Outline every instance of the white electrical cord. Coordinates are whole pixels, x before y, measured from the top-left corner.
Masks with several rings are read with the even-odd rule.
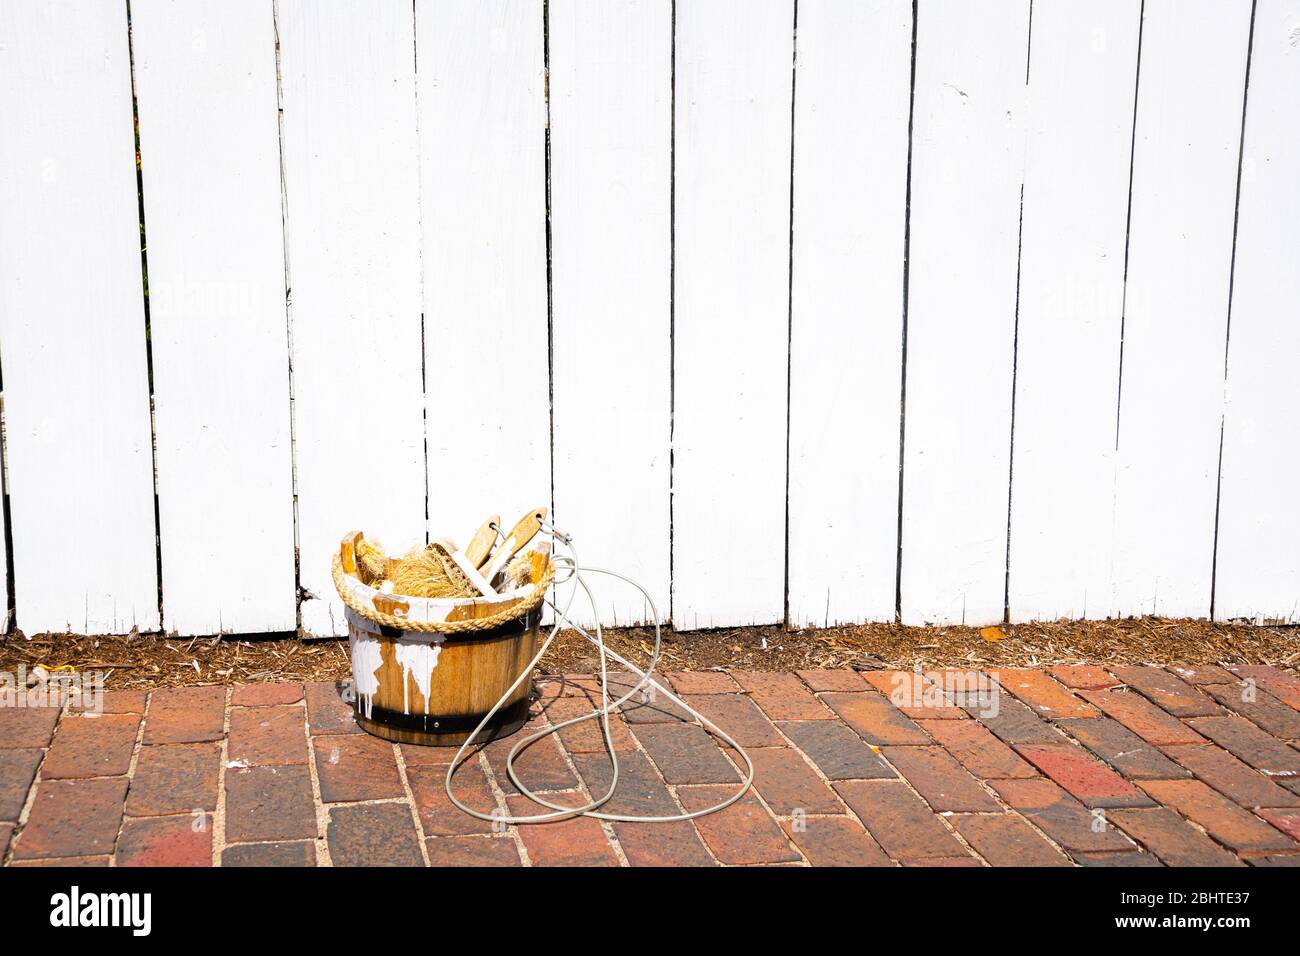
[[[671,822],[687,820],[722,810],[743,797],[751,785],[754,771],[750,757],[731,736],[652,677],[661,650],[661,621],[651,595],[640,584],[617,572],[598,568],[582,568],[570,536],[552,525],[543,525],[543,531],[550,534],[554,545],[564,545],[568,555],[552,554],[558,568],[569,573],[553,585],[575,584],[562,610],[548,598],[546,602],[555,613],[555,623],[534,657],[463,743],[448,768],[444,783],[447,795],[453,804],[471,816],[501,825],[547,822],[579,816],[619,822]],[[645,816],[597,812],[614,795],[619,779],[619,763],[609,728],[609,711],[624,704],[647,685],[662,693],[713,732],[740,755],[747,769],[737,792],[716,805],[692,812],[662,816]],[[484,813],[464,805],[452,791],[452,779],[468,748],[534,669],[563,626],[567,624],[599,649],[601,706],[596,710],[548,727],[517,742],[506,757],[506,773],[521,794],[552,812],[523,816],[507,816]],[[514,760],[520,752],[558,729],[599,717],[612,772],[608,791],[580,807],[567,807],[548,801],[527,788],[515,773]],[[650,662],[644,671],[605,645],[596,600],[582,574],[595,573],[617,578],[637,588],[644,596],[654,618],[655,640]],[[640,680],[625,694],[612,702],[608,689],[607,658],[611,658],[638,675]],[[567,616],[579,588],[587,595],[596,624],[594,637]]]

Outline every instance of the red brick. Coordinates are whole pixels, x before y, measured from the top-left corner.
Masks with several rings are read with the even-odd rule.
[[[829,787],[803,759],[797,751],[786,748],[755,748],[747,750],[754,766],[754,788],[767,804],[773,814],[779,817],[786,817],[800,811],[805,814],[821,814],[844,813],[844,808]]]
[[[1178,717],[1210,716],[1222,713],[1222,709],[1204,694],[1164,668],[1152,666],[1124,666],[1113,668],[1114,673],[1130,687],[1146,697],[1163,710]]]
[[[217,808],[221,754],[219,745],[211,743],[188,744],[160,745],[141,748],[126,800],[126,813],[132,816],[149,816],[189,812],[197,809],[211,811]]]
[[[740,672],[733,675],[737,681],[767,715],[772,720],[830,719],[832,715],[794,674],[769,672]]]
[[[1272,736],[1287,740],[1300,740],[1300,712],[1288,706],[1264,690],[1255,687],[1253,695],[1248,695],[1244,685],[1215,685],[1206,688],[1207,692],[1229,709],[1246,718]]]
[[[316,867],[315,843],[310,841],[291,841],[274,843],[244,844],[228,847],[222,852],[221,867]]]
[[[1037,776],[1036,771],[1009,747],[976,721],[958,721],[936,720],[920,722],[921,726],[968,770],[980,779],[1010,778],[1025,778]]]
[[[295,704],[303,700],[304,694],[303,684],[298,683],[267,683],[235,686],[232,690],[231,705],[238,707],[267,706]]]
[[[0,706],[0,749],[20,749],[43,748],[49,745],[61,710],[56,707],[22,707]]]
[[[864,692],[868,686],[864,680],[861,672],[848,669],[812,669],[796,671],[797,676],[804,681],[813,692],[833,691],[840,692]]]
[[[1242,679],[1250,679],[1289,706],[1300,710],[1300,678],[1268,665],[1239,665],[1230,669]]]
[[[431,867],[518,867],[522,865],[516,843],[510,836],[439,836],[426,839],[426,846]]]
[[[308,761],[307,739],[305,728],[305,713],[301,707],[289,705],[233,708],[230,712],[229,734],[227,754],[230,761],[246,766],[305,765]]]
[[[634,732],[669,784],[727,783],[739,779],[739,775],[720,748],[720,742],[697,725],[675,723],[638,726]]]
[[[865,682],[883,694],[892,704],[909,717],[931,719],[963,719],[967,716],[964,711],[950,703],[942,688],[930,683],[923,674],[912,671],[883,670],[863,673]]]
[[[1300,773],[1300,753],[1265,732],[1240,716],[1198,718],[1188,721],[1195,729],[1244,761],[1269,776],[1291,777]]]
[[[1201,664],[1203,665],[1170,665],[1166,668],[1186,682],[1194,686],[1201,686],[1209,684],[1230,683],[1236,683],[1238,678],[1223,668],[1215,665]]]
[[[1249,859],[1251,865],[1257,867],[1300,867],[1300,854],[1279,854],[1260,857],[1253,857]]]
[[[1001,687],[1018,698],[1040,716],[1051,718],[1087,718],[1097,716],[1097,711],[1042,671],[1034,669],[1004,669],[990,673]]]
[[[493,832],[493,824],[467,814],[449,800],[445,789],[446,767],[407,766],[407,776],[425,836],[484,834]],[[476,757],[471,757],[458,767],[452,782],[457,799],[474,810],[491,815],[500,809],[494,793]]]
[[[835,784],[835,789],[872,836],[891,858],[905,862],[967,855],[965,849],[928,806],[901,781],[849,781]]]
[[[1293,840],[1300,844],[1300,810],[1294,809],[1286,809],[1266,808],[1255,811],[1258,815],[1286,834]]]
[[[1175,781],[1146,781],[1139,785],[1161,804],[1172,808],[1202,827],[1220,843],[1239,851],[1260,851],[1280,849],[1297,849],[1297,845],[1275,829],[1233,803],[1198,780],[1179,780]]]
[[[878,692],[862,693],[826,693],[822,698],[843,720],[867,742],[878,746],[891,745],[926,745],[931,741],[918,726]]]
[[[313,735],[361,734],[365,732],[356,724],[353,707],[344,702],[340,695],[337,685],[333,682],[316,682],[307,684],[304,689],[308,716],[309,731]]]
[[[47,779],[110,776],[125,774],[128,770],[135,745],[140,718],[135,715],[69,715],[59,725],[49,752],[42,767],[42,778]]]
[[[533,866],[619,866],[619,861],[598,820],[590,817],[573,817],[538,825],[522,825],[517,829]],[[507,797],[508,808],[512,816],[522,817],[549,812],[521,795]]]
[[[1103,668],[1092,665],[1062,665],[1051,668],[1050,674],[1067,687],[1076,690],[1096,690],[1110,688],[1121,683],[1115,677]]]
[[[25,868],[30,867],[66,868],[105,868],[111,866],[111,857],[107,855],[92,855],[52,859],[37,859],[23,860],[13,859],[8,866]]]
[[[4,860],[14,828],[14,824],[6,823],[0,825],[0,861]]]
[[[43,750],[33,748],[29,749],[0,750],[0,821],[17,822],[35,777],[36,769],[42,759]],[[0,853],[0,861],[4,855]]]
[[[205,814],[201,818],[188,815],[129,819],[123,824],[116,856],[118,866],[135,867],[207,867],[212,865],[212,818]]]
[[[716,866],[691,821],[676,821],[669,823],[651,823],[617,822],[612,826],[624,855],[631,866],[690,867]]]
[[[1074,852],[1071,857],[1081,866],[1094,868],[1107,867],[1163,867],[1158,859],[1152,854],[1133,848],[1129,851],[1121,852]]]
[[[440,766],[445,767],[452,762],[460,746],[432,746],[408,744],[398,744],[405,766]],[[477,749],[477,744],[467,749],[466,753],[472,756],[473,751]]]
[[[1030,820],[1054,842],[1070,851],[1095,852],[1133,850],[1132,844],[1106,825],[1102,810],[1090,811],[1049,779],[994,780],[991,784],[1007,804]]]
[[[1189,745],[1166,748],[1166,753],[1208,785],[1244,807],[1300,807],[1300,796],[1279,785],[1216,745]]]
[[[570,768],[554,735],[540,739],[519,753],[513,764],[516,773],[529,789],[537,792],[567,790],[578,787],[579,781]],[[514,794],[518,792],[507,772],[506,759],[509,752],[522,736],[513,736],[491,742],[485,749],[496,783],[505,794]],[[520,734],[536,732],[542,725],[531,725]]]
[[[1104,761],[1130,779],[1176,779],[1188,777],[1189,773],[1117,721],[1107,717],[1060,720],[1057,724]]]
[[[693,707],[733,738],[741,747],[771,747],[784,745],[785,741],[772,723],[748,696],[731,694],[727,695],[695,695],[684,698],[689,705]]]
[[[1077,745],[1062,744],[1058,745],[1017,745],[1017,751],[1047,776],[1088,807],[1136,807],[1149,806],[1151,802],[1144,794],[1118,774]]]
[[[309,770],[305,767],[285,766],[228,769],[225,775],[226,804],[225,819],[225,837],[228,842],[284,841],[298,839],[313,839],[317,837],[315,806]]]
[[[96,712],[104,714],[128,714],[144,715],[147,699],[147,692],[143,690],[106,690],[100,695],[97,708],[93,706],[94,702],[88,697],[80,701],[74,701],[70,709],[74,712]]]
[[[1119,809],[1109,815],[1110,820],[1169,866],[1243,866],[1235,856],[1215,843],[1173,811],[1163,807],[1146,809]]]
[[[408,807],[404,804],[386,803],[331,808],[327,834],[332,866],[384,866],[407,867],[424,865],[418,834]]]
[[[888,857],[876,842],[857,821],[847,816],[821,816],[807,818],[802,821],[792,820],[782,821],[781,825],[788,836],[802,852],[812,866],[849,866],[886,867],[892,865]]]
[[[127,781],[122,777],[44,781],[39,784],[27,823],[18,838],[14,853],[16,859],[82,856],[112,852],[122,817]]]
[[[724,694],[741,693],[741,688],[731,676],[725,672],[715,671],[681,672],[670,672],[665,675],[671,684],[673,689],[679,696],[703,694]]]
[[[1130,729],[1147,742],[1158,746],[1194,743],[1204,743],[1204,738],[1176,718],[1157,707],[1136,692],[1128,691],[1086,691],[1081,694],[1111,717]]]
[[[883,754],[937,812],[996,812],[1001,809],[996,800],[949,754],[939,747],[886,747]]]
[[[854,732],[839,721],[812,720],[783,722],[778,725],[781,730],[816,766],[825,777],[832,780],[859,779],[894,779],[897,775],[880,757],[878,751],[868,745]]]
[[[681,812],[666,784],[647,756],[640,751],[618,753],[619,769],[618,784],[612,797],[600,807],[601,812],[625,816],[664,816],[675,815]],[[612,770],[607,754],[574,755],[574,763],[592,799],[603,797],[610,789]],[[567,805],[578,805],[581,800],[567,800]]]
[[[581,753],[606,752],[606,744],[601,717],[592,718],[560,729],[558,733],[565,749],[571,753]],[[594,706],[581,698],[561,697],[546,703],[545,712],[550,725],[558,725],[567,720],[592,713]],[[616,750],[628,750],[636,748],[625,722],[617,710],[611,710],[609,717],[610,735]]]
[[[1011,813],[987,815],[955,815],[950,821],[966,841],[992,866],[1054,867],[1071,865],[1069,859],[1019,816]]]
[[[797,861],[801,858],[790,845],[782,829],[752,793],[746,793],[744,797],[720,811],[696,818],[694,822],[705,842],[719,861],[729,865],[741,865]],[[687,812],[695,812],[720,803],[735,793],[735,786],[694,786],[681,788],[677,794]]]
[[[1002,692],[999,685],[995,697],[981,705],[971,705],[963,708],[1005,743],[1055,743],[1064,739],[1056,729],[1029,707],[1010,695]]]
[[[903,861],[901,866],[911,868],[919,867],[928,868],[977,868],[982,867],[981,861],[970,855],[961,857],[933,858],[915,861]]]
[[[168,743],[188,743],[220,740],[224,734],[225,687],[202,686],[158,689],[151,693],[143,740],[146,745]]]
[[[391,743],[369,735],[337,736],[315,742],[316,765],[322,803],[349,802],[402,797],[405,793],[399,774]]]
[[[694,719],[666,693],[662,685],[668,685],[667,679],[656,678],[657,684],[650,684],[635,692],[629,700],[620,706],[624,719],[630,724],[660,723],[686,721]],[[623,698],[640,680],[636,675],[610,673],[609,678],[609,690],[614,699]],[[599,685],[597,680],[591,687],[597,692],[589,696],[592,701],[599,702]]]

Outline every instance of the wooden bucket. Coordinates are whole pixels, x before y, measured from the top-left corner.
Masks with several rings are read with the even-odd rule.
[[[353,548],[358,535],[345,538],[334,578],[346,603],[357,723],[375,736],[403,743],[444,746],[461,744],[531,661],[538,647],[540,617],[539,584],[550,559],[545,547],[530,553],[513,580],[505,579],[497,596],[461,599],[427,598],[385,594],[361,582],[357,576]],[[512,734],[525,724],[533,680],[530,672],[476,739],[487,741]],[[513,606],[521,608],[520,615],[486,629],[464,629],[465,623],[499,616]],[[444,632],[416,629],[421,622],[461,629]]]

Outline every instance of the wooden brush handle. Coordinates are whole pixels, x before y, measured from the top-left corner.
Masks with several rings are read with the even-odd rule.
[[[548,508],[542,507],[531,511],[519,521],[493,555],[483,574],[490,583],[495,577],[516,554],[525,547],[540,530],[548,512]]]
[[[482,568],[487,560],[496,539],[497,529],[500,524],[500,515],[493,515],[484,522],[475,533],[464,550],[465,558],[476,568]]]

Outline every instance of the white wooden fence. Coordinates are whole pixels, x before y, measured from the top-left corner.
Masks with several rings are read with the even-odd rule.
[[[464,537],[489,512],[513,516],[546,501],[591,564],[615,566],[644,581],[680,628],[760,622],[989,621],[1152,613],[1293,621],[1300,619],[1300,0],[609,0],[222,0],[6,0],[0,7],[0,361],[3,370],[9,588],[24,631],[340,632],[327,564],[343,531],[361,527],[395,548],[434,531]],[[608,590],[609,620],[644,619],[642,603]],[[134,167],[132,90],[137,100],[142,206]]]

